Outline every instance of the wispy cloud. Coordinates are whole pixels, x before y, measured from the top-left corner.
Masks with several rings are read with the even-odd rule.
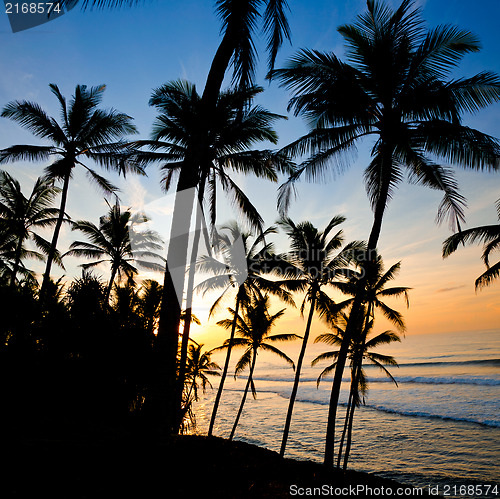
[[[456,286],[441,288],[437,290],[436,289],[436,293],[443,293],[452,291],[464,288],[467,286],[464,284],[461,285]]]

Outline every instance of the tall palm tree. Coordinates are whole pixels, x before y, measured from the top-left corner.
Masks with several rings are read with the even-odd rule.
[[[269,227],[254,238],[250,232],[243,231],[236,222],[223,225],[217,234],[216,245],[223,261],[219,261],[215,257],[208,255],[201,256],[197,263],[197,269],[204,273],[210,273],[214,275],[201,282],[196,288],[204,293],[222,289],[222,292],[211,307],[209,317],[218,309],[224,298],[236,291],[233,320],[222,373],[213,408],[208,431],[208,435],[212,434],[219,405],[228,371],[240,307],[247,306],[251,303],[252,298],[262,298],[264,293],[275,296],[291,306],[295,306],[291,293],[283,288],[282,283],[269,279],[264,276],[270,270],[272,262],[276,261],[273,244],[267,240],[269,235],[276,233],[276,227]]]
[[[125,277],[131,282],[138,271],[132,262],[138,267],[151,270],[162,271],[164,267],[160,263],[146,259],[158,260],[162,257],[155,252],[162,249],[161,239],[154,231],[148,230],[139,231],[136,227],[148,220],[144,215],[134,215],[128,210],[122,211],[117,201],[109,210],[107,215],[100,218],[99,227],[88,221],[77,221],[72,226],[72,230],[77,230],[83,233],[91,241],[74,241],[66,255],[96,259],[95,261],[80,265],[86,270],[108,261],[111,265],[111,270],[105,298],[107,302],[116,277],[121,280]]]
[[[373,327],[376,311],[380,312],[385,318],[395,326],[399,333],[404,333],[406,328],[402,314],[389,306],[383,301],[385,297],[403,298],[409,308],[408,287],[399,286],[387,287],[387,284],[395,278],[401,267],[401,262],[398,262],[385,271],[382,257],[375,252],[368,253],[365,249],[354,254],[358,269],[356,272],[351,272],[348,280],[334,282],[333,286],[351,297],[340,303],[338,307],[342,309],[355,306],[357,300],[360,300],[362,309],[360,316],[364,319],[361,329],[355,329],[356,334],[351,337],[350,344],[356,352],[353,358],[354,371],[352,375],[353,383],[351,387],[344,431],[339,450],[338,466],[340,466],[341,453],[346,429],[348,433],[347,444],[344,459],[344,470],[347,464],[352,433],[352,424],[354,413],[355,391],[362,374],[361,365],[367,342],[367,336]],[[346,331],[351,319],[351,314],[348,320],[343,316],[346,327],[342,330],[337,327],[337,333],[341,332],[340,341],[345,341]],[[392,341],[393,332],[383,333],[381,337]],[[337,359],[333,367],[336,371],[340,354],[340,349],[336,355]]]
[[[211,353],[203,351],[203,344],[190,344],[188,350],[186,376],[189,382],[185,399],[185,407],[187,407],[194,401],[198,401],[198,386],[200,383],[204,394],[208,387],[213,388],[207,376],[220,376],[220,366],[211,360]]]
[[[482,258],[487,270],[478,277],[475,282],[475,288],[478,289],[491,284],[493,280],[500,275],[500,261],[490,266],[490,256],[492,252],[500,248],[500,199],[496,203],[497,216],[499,223],[491,225],[481,226],[460,231],[454,234],[445,240],[443,244],[443,258],[446,258],[457,250],[460,244],[484,243]]]
[[[342,248],[344,240],[342,230],[333,231],[346,220],[343,216],[334,216],[323,231],[319,230],[309,222],[303,222],[296,224],[289,218],[284,217],[278,222],[289,237],[291,242],[291,249],[288,254],[282,256],[282,263],[273,270],[284,279],[283,286],[292,291],[301,291],[306,293],[301,308],[301,313],[304,314],[306,304],[309,303],[309,313],[298,359],[294,382],[290,397],[280,451],[282,457],[285,453],[297,391],[300,381],[301,369],[311,329],[313,317],[315,312],[329,320],[334,310],[333,302],[324,289],[333,283],[337,276],[346,272],[355,251],[363,247],[363,243],[353,242]]]
[[[347,465],[352,438],[353,421],[355,408],[364,400],[368,390],[368,381],[363,366],[364,360],[382,370],[397,386],[397,382],[385,366],[399,366],[393,356],[380,354],[372,350],[377,347],[396,341],[401,341],[399,334],[393,331],[385,331],[368,339],[367,338],[373,327],[373,320],[370,320],[362,332],[361,337],[352,339],[349,349],[348,358],[350,359],[351,379],[350,389],[343,432],[339,446],[337,467],[340,467],[344,440],[347,436],[346,448],[344,456],[344,470]],[[343,314],[334,326],[335,333],[325,333],[320,335],[315,339],[315,343],[320,342],[340,347],[342,343],[346,324],[348,319],[347,315]],[[317,380],[318,386],[322,379],[335,370],[339,349],[319,354],[311,363],[312,367],[324,360],[334,361],[322,370]]]
[[[293,361],[283,352],[270,343],[288,341],[301,338],[295,334],[288,333],[271,335],[271,331],[278,319],[283,316],[285,308],[273,315],[269,314],[269,299],[267,295],[261,298],[253,298],[247,306],[242,307],[242,313],[237,315],[233,309],[229,308],[232,318],[221,320],[217,324],[228,330],[232,328],[233,320],[236,315],[236,338],[226,340],[222,346],[212,351],[228,348],[229,346],[246,348],[235,368],[235,377],[242,373],[245,369],[249,368],[249,373],[238,412],[231,431],[229,439],[232,440],[241,416],[249,388],[255,398],[257,396],[253,378],[258,352],[262,350],[275,354],[284,360],[295,369]]]
[[[155,90],[149,103],[161,111],[154,124],[151,140],[135,142],[136,146],[149,146],[152,150],[139,152],[137,159],[145,164],[159,161],[164,175],[161,182],[166,190],[170,190],[177,175],[179,179],[194,147],[202,160],[190,179],[197,192],[197,206],[207,205],[210,223],[213,227],[216,221],[217,189],[218,183],[255,230],[262,230],[262,218],[246,195],[231,177],[233,173],[251,174],[277,182],[277,170],[288,169],[289,163],[282,155],[266,150],[255,150],[251,148],[261,142],[277,143],[277,135],[272,126],[274,121],[282,117],[257,106],[242,106],[263,90],[259,87],[221,92],[209,124],[208,136],[204,137],[207,130],[200,126],[202,111],[202,99],[198,94],[194,85],[184,81],[173,81]],[[169,380],[175,379],[174,362],[177,351],[177,333],[179,329],[182,291],[184,287],[188,239],[189,233],[184,233],[189,224],[180,223],[176,213],[182,197],[183,210],[191,214],[193,190],[183,196],[176,196],[164,285],[158,337],[160,347],[165,349],[169,373],[164,375]],[[187,352],[188,325],[183,338],[181,366],[174,406],[179,409],[183,383],[183,367]],[[196,227],[192,250],[194,257],[190,263],[195,264],[202,229],[203,209],[196,210]],[[186,310],[190,315],[194,278],[194,265],[188,278]],[[181,238],[187,244],[182,248],[176,246]],[[176,291],[175,297],[170,296],[173,285]]]
[[[52,264],[56,256],[58,238],[65,214],[68,191],[74,168],[79,167],[83,168],[90,180],[106,193],[116,192],[117,188],[83,161],[91,160],[106,169],[113,169],[124,175],[131,171],[143,173],[142,169],[128,160],[130,151],[123,140],[125,135],[138,133],[131,117],[114,109],[106,110],[99,108],[106,85],[87,88],[85,85],[77,85],[73,96],[68,103],[56,84],[49,84],[51,91],[58,100],[61,112],[60,124],[56,119],[49,116],[37,103],[26,101],[14,101],[7,104],[2,111],[1,116],[12,120],[39,138],[50,142],[50,145],[15,145],[0,151],[0,163],[23,160],[36,161],[46,161],[54,158],[51,164],[45,168],[45,175],[48,180],[62,182],[62,186],[59,215],[55,224],[41,289],[42,298],[49,280]]]
[[[158,337],[158,348],[165,354],[165,372],[162,373],[165,397],[160,403],[161,416],[169,430],[175,430],[176,398],[174,392],[176,345],[180,321],[181,305],[176,303],[184,288],[184,278],[188,257],[188,237],[195,197],[194,190],[198,182],[197,170],[205,161],[204,152],[211,139],[212,120],[216,110],[225,75],[229,67],[233,67],[232,83],[241,91],[253,86],[256,66],[255,35],[259,22],[267,41],[269,69],[273,68],[279,50],[285,38],[290,40],[290,30],[286,14],[288,7],[286,0],[216,0],[217,13],[222,23],[222,39],[212,61],[201,98],[199,120],[199,140],[189,146],[179,174],[176,190],[180,195],[176,195],[170,237],[164,283],[164,296],[162,303]],[[85,0],[82,4],[83,8],[95,6],[102,7],[116,7],[135,5],[139,0]],[[73,0],[61,0],[62,5],[73,6]],[[175,267],[177,271],[174,280],[169,267]]]
[[[5,171],[0,171],[0,226],[10,237],[14,236],[15,242],[13,249],[13,265],[10,286],[14,286],[21,263],[22,257],[30,257],[43,260],[42,254],[34,251],[27,250],[24,246],[27,241],[31,240],[43,253],[47,254],[50,248],[50,243],[34,231],[49,226],[56,222],[60,210],[52,207],[54,201],[60,189],[54,187],[52,182],[46,179],[38,178],[28,199],[25,197],[21,189],[20,183]],[[56,253],[56,260],[58,264],[63,265],[60,257]]]
[[[367,0],[367,13],[359,15],[355,23],[342,26],[337,30],[346,40],[347,62],[342,61],[332,53],[303,50],[291,60],[287,67],[275,71],[271,74],[294,92],[290,105],[296,114],[304,116],[312,125],[312,131],[285,148],[288,153],[311,155],[280,190],[280,205],[285,209],[290,201],[294,183],[302,174],[311,179],[319,179],[330,169],[337,170],[345,165],[345,153],[354,151],[358,142],[364,137],[372,137],[371,161],[365,171],[365,183],[374,214],[373,223],[367,246],[373,251],[377,246],[387,204],[406,172],[410,181],[442,191],[445,195],[438,211],[438,220],[448,217],[458,225],[462,220],[465,200],[459,191],[451,169],[435,162],[434,158],[466,168],[481,170],[498,168],[500,161],[500,148],[497,139],[464,125],[461,118],[464,113],[476,112],[500,99],[500,80],[497,74],[486,70],[468,78],[449,79],[465,54],[479,51],[480,45],[477,36],[451,25],[443,25],[427,31],[424,26],[420,11],[412,0],[403,0],[395,11],[380,1]],[[355,328],[360,328],[363,321],[360,317],[361,305],[358,299],[351,311],[352,319],[347,327],[345,344],[341,349],[333,382],[325,451],[325,463],[332,466],[336,410],[348,345]]]

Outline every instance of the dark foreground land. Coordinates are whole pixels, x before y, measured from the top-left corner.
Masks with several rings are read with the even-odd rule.
[[[224,439],[195,436],[176,437],[168,440],[141,436],[107,435],[89,438],[77,437],[71,439],[34,439],[4,438],[2,445],[3,464],[1,468],[0,498],[129,498],[237,498],[278,498],[320,495],[318,487],[322,490],[321,496],[338,497],[373,497],[383,488],[392,488],[392,496],[402,496],[396,490],[403,485],[368,474],[350,471],[345,474],[327,469],[320,464],[280,458],[275,452],[242,442],[230,442]],[[356,495],[335,495],[335,489],[344,488],[345,493],[351,484],[351,491],[358,486]],[[380,489],[369,494],[363,493],[362,486]]]

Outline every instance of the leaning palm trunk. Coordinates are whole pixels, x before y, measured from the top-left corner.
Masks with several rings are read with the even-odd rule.
[[[176,432],[176,416],[178,412],[176,390],[176,363],[178,344],[178,335],[180,323],[182,294],[184,287],[184,281],[174,283],[170,269],[175,269],[176,275],[184,276],[187,265],[188,239],[194,200],[194,188],[196,184],[197,175],[194,174],[198,166],[199,160],[195,151],[191,151],[180,172],[172,221],[170,241],[164,280],[163,294],[158,333],[158,351],[161,361],[158,395],[163,392],[160,403],[161,418],[165,423],[168,431]],[[205,124],[205,130],[209,129],[208,124],[210,117],[215,109],[226,71],[230,63],[235,47],[233,30],[227,29],[212,62],[201,101],[201,122]],[[193,195],[188,194],[193,188]]]
[[[350,414],[353,397],[352,389],[351,388],[349,395],[346,411],[346,413],[342,435],[339,444],[339,448],[337,460],[337,468],[340,468],[341,458],[343,450],[343,447],[347,431],[349,420],[349,416]]]
[[[240,300],[240,296],[241,286],[236,297],[236,302],[234,316],[232,324],[230,336],[228,344],[224,366],[214,403],[208,432],[208,436],[212,435],[217,413],[224,385],[227,375],[229,366],[232,347],[234,339],[238,316],[241,299]]]
[[[280,456],[284,456],[289,433],[294,404],[296,397],[300,380],[301,369],[305,353],[315,308],[317,295],[316,294],[316,289],[313,293],[308,319],[296,368],[294,383],[290,397],[286,420],[284,429],[280,451]]]
[[[181,349],[178,372],[177,387],[175,406],[178,408],[178,412],[176,424],[176,428],[180,428],[182,421],[183,414],[182,405],[182,395],[184,388],[187,354],[189,339],[192,314],[192,305],[194,286],[195,271],[196,267],[195,264],[198,252],[202,225],[202,213],[199,205],[196,211],[195,232],[194,236],[187,284],[186,303],[186,307],[181,345]],[[200,195],[203,196],[203,189],[200,187]]]
[[[334,456],[335,428],[335,423],[342,379],[350,342],[363,322],[362,309],[362,287],[354,299],[347,326],[345,330],[344,337],[339,350],[330,399],[325,446],[324,464],[327,466],[333,466]]]
[[[61,227],[64,219],[71,172],[71,167],[64,177],[63,186],[61,194],[61,199],[58,217],[56,222],[50,247],[47,257],[46,266],[40,291],[40,300],[43,302],[46,290],[50,280],[50,275],[52,264],[56,254],[57,249],[57,245]]]
[[[117,268],[113,265],[112,269],[111,270],[110,279],[106,290],[105,299],[105,304],[109,306],[109,300],[111,293],[114,281],[116,276],[117,270]]]
[[[230,435],[229,440],[233,439],[237,426],[239,422],[249,389],[251,385],[253,376],[254,369],[256,361],[257,355],[255,349],[253,352],[253,356],[249,374],[248,378],[243,395],[237,415]]]
[[[351,405],[348,419],[347,432],[346,446],[344,454],[343,470],[346,470],[350,452],[352,441],[353,420],[356,407],[356,395],[358,388],[360,379],[361,371],[362,366],[361,365],[362,358],[360,358],[355,369],[354,376],[352,380],[350,397],[352,397]],[[339,453],[339,461],[340,459],[340,451]]]
[[[170,236],[170,241],[165,269],[164,280],[157,339],[155,347],[158,355],[158,373],[157,384],[150,400],[150,411],[154,417],[158,417],[161,425],[165,427],[166,431],[177,433],[176,422],[178,412],[176,390],[178,340],[181,312],[181,303],[184,286],[184,277],[187,265],[187,257],[191,219],[194,201],[194,188],[196,184],[196,176],[191,174],[192,170],[189,160],[181,170],[177,186]]]
[[[360,280],[359,287],[353,302],[344,336],[339,350],[330,399],[325,446],[324,464],[327,466],[333,466],[334,457],[335,435],[335,423],[343,374],[347,358],[349,346],[356,335],[360,332],[364,323],[364,319],[362,308],[362,302],[366,280],[366,275]],[[380,235],[385,208],[388,200],[390,183],[390,177],[386,174],[381,186],[374,213],[374,219],[368,241],[367,250],[368,260],[374,256]],[[389,166],[392,164],[392,148],[386,145],[382,163]]]

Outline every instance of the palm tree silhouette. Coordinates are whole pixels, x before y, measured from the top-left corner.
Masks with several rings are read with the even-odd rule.
[[[270,343],[293,340],[301,337],[294,334],[280,334],[270,335],[271,331],[278,319],[282,317],[286,309],[281,310],[272,316],[269,312],[269,297],[265,296],[261,298],[252,298],[250,304],[241,306],[242,314],[236,314],[234,310],[229,308],[232,318],[224,319],[216,323],[226,329],[232,329],[233,322],[236,315],[236,338],[226,340],[222,346],[214,349],[213,351],[229,348],[229,346],[246,348],[235,368],[235,377],[242,373],[245,369],[249,367],[249,374],[237,415],[232,428],[229,439],[232,440],[241,416],[249,388],[255,399],[256,391],[253,380],[253,376],[258,353],[261,350],[275,354],[295,368],[293,361],[283,352]]]
[[[205,345],[196,343],[189,345],[188,350],[186,370],[186,381],[185,392],[183,404],[183,414],[185,415],[191,411],[193,402],[199,401],[198,390],[198,386],[200,383],[204,394],[207,388],[213,388],[208,376],[220,376],[220,366],[211,360],[211,352],[203,352],[203,346]],[[194,419],[192,416],[190,419]]]
[[[378,346],[388,344],[395,341],[401,341],[400,336],[396,332],[388,330],[367,339],[373,327],[372,319],[363,330],[361,337],[352,339],[347,356],[350,360],[351,376],[351,382],[344,427],[340,442],[337,463],[337,467],[340,467],[343,445],[347,435],[346,448],[344,455],[344,470],[347,466],[352,437],[353,420],[355,408],[364,400],[368,390],[368,382],[363,365],[364,359],[382,370],[397,386],[397,382],[385,366],[399,366],[393,356],[380,354],[372,350]],[[345,327],[349,318],[346,314],[342,314],[333,327],[336,332],[321,334],[315,339],[315,343],[321,342],[330,345],[340,346],[343,342]],[[317,384],[328,375],[335,370],[339,349],[319,354],[311,363],[312,367],[325,360],[334,361],[322,370],[317,380]]]
[[[283,262],[274,268],[275,273],[285,278],[282,284],[287,290],[305,292],[305,297],[300,310],[303,316],[307,302],[310,304],[309,312],[301,348],[298,359],[294,382],[290,397],[280,451],[282,457],[285,453],[298,386],[300,382],[301,369],[313,320],[314,312],[330,321],[334,312],[334,303],[322,288],[327,287],[337,278],[339,274],[344,275],[352,259],[354,252],[364,247],[364,243],[356,242],[349,243],[343,249],[343,231],[332,232],[346,220],[341,216],[334,216],[322,232],[309,222],[303,222],[296,224],[289,218],[283,217],[278,223],[284,230],[291,240],[291,249],[289,253],[281,256]]]
[[[284,40],[290,40],[290,30],[286,14],[288,7],[287,0],[217,0],[217,13],[222,23],[222,39],[214,56],[208,73],[200,103],[200,114],[198,118],[199,140],[189,146],[179,176],[175,192],[183,194],[176,197],[172,222],[170,241],[174,242],[169,245],[164,283],[164,297],[162,302],[158,334],[158,348],[163,353],[165,368],[159,384],[163,386],[161,390],[165,395],[159,403],[159,411],[163,413],[161,418],[168,429],[175,431],[175,423],[178,406],[175,391],[177,340],[180,318],[181,305],[176,303],[184,288],[183,278],[187,266],[188,254],[188,237],[194,203],[194,189],[199,181],[197,171],[207,160],[203,156],[206,149],[206,144],[210,143],[212,125],[221,92],[223,81],[229,67],[233,66],[233,75],[232,82],[237,89],[245,91],[253,86],[256,66],[255,35],[259,23],[266,38],[269,70],[273,69],[277,54]],[[95,6],[112,8],[137,4],[137,0],[85,0],[82,4],[83,8]],[[176,283],[168,267],[174,263],[180,277]],[[62,5],[72,5],[73,0],[61,0]],[[242,111],[246,102],[241,102]]]
[[[459,231],[445,240],[443,244],[443,258],[446,258],[457,250],[460,244],[484,243],[482,258],[487,270],[476,279],[474,288],[478,289],[491,284],[493,280],[500,275],[500,261],[495,264],[490,266],[490,256],[492,252],[500,248],[500,198],[496,203],[497,216],[499,220],[498,224],[482,226]]]
[[[16,243],[16,236],[4,226],[6,224],[0,223],[0,276],[3,285],[11,281],[14,266]],[[22,265],[18,271],[22,272],[25,277],[31,276],[34,280],[34,275]]]
[[[500,79],[494,72],[484,71],[468,78],[448,79],[465,54],[478,51],[480,46],[476,35],[451,25],[445,25],[426,31],[418,8],[412,0],[404,0],[398,9],[393,10],[380,1],[368,0],[366,13],[359,15],[354,24],[341,26],[338,30],[347,43],[347,63],[332,54],[303,49],[287,66],[272,73],[285,86],[295,91],[289,105],[296,115],[303,115],[312,125],[312,131],[285,148],[289,154],[311,154],[283,186],[279,198],[281,208],[285,209],[290,201],[295,181],[303,174],[308,179],[322,179],[328,169],[339,170],[346,164],[345,153],[354,151],[361,138],[374,137],[370,163],[365,171],[365,183],[374,214],[373,223],[367,245],[370,251],[377,247],[387,204],[406,173],[410,181],[442,191],[444,196],[438,211],[438,222],[446,217],[458,225],[463,219],[464,198],[459,192],[452,170],[435,162],[434,157],[465,168],[480,170],[499,168],[500,149],[497,139],[462,124],[462,114],[480,110],[500,99]],[[351,309],[351,319],[346,330],[346,341],[340,352],[332,389],[325,453],[325,464],[332,466],[336,410],[348,345],[354,329],[362,325],[360,300]]]
[[[61,109],[61,123],[46,114],[44,110],[36,103],[27,101],[12,101],[4,107],[1,116],[12,120],[41,139],[50,141],[52,145],[15,145],[0,151],[0,163],[22,160],[43,161],[56,158],[45,170],[45,176],[49,180],[62,182],[62,187],[59,214],[55,225],[40,293],[42,298],[49,280],[52,264],[56,256],[57,244],[61,227],[64,219],[69,185],[74,170],[77,166],[84,169],[89,179],[107,194],[118,190],[109,181],[83,162],[89,159],[106,169],[113,169],[124,175],[129,172],[143,173],[142,169],[128,161],[130,151],[123,140],[125,135],[138,133],[131,117],[114,109],[103,110],[98,107],[102,100],[105,85],[88,88],[84,85],[77,85],[73,96],[68,104],[56,84],[49,84],[50,89],[57,99]]]
[[[217,310],[225,297],[236,289],[236,299],[232,325],[223,370],[215,399],[208,431],[208,435],[212,434],[219,405],[228,370],[234,337],[236,330],[238,316],[241,306],[248,306],[253,298],[262,298],[264,294],[274,295],[289,305],[295,306],[291,293],[283,288],[282,283],[267,279],[264,275],[270,271],[277,257],[274,253],[274,246],[266,239],[270,235],[276,233],[276,227],[269,227],[252,239],[251,233],[243,231],[236,222],[223,225],[217,233],[216,245],[224,261],[220,261],[209,255],[202,255],[197,262],[197,269],[204,273],[210,273],[214,275],[201,282],[196,288],[204,293],[224,289],[210,309],[209,318]]]
[[[402,314],[386,304],[383,299],[387,297],[404,298],[408,308],[409,305],[408,287],[399,286],[387,287],[387,284],[395,278],[401,267],[401,262],[398,262],[385,271],[382,257],[374,252],[369,256],[366,250],[356,251],[354,257],[357,262],[358,272],[350,272],[348,281],[335,281],[333,286],[352,297],[338,304],[338,308],[343,309],[347,307],[353,307],[358,299],[361,301],[363,324],[361,330],[350,340],[352,345],[356,345],[357,354],[353,358],[354,369],[352,389],[356,390],[361,374],[361,366],[367,340],[367,335],[373,327],[375,310],[379,312],[396,327],[399,333],[404,333],[406,328]],[[347,465],[352,432],[352,421],[354,414],[354,407],[351,403],[348,408],[344,430],[348,428],[348,438],[344,461],[344,469]],[[393,341],[393,332],[383,333],[381,338]],[[346,321],[340,340],[345,341],[346,330],[350,321]],[[335,372],[336,372],[340,350],[336,355]],[[338,467],[340,464],[342,446],[339,450]],[[349,397],[352,403],[355,399],[354,392]]]
[[[38,229],[48,227],[56,222],[60,210],[52,207],[54,201],[60,189],[54,187],[52,182],[46,179],[38,178],[28,199],[25,197],[21,189],[20,183],[5,171],[0,171],[0,226],[6,235],[6,239],[13,237],[15,242],[12,248],[13,254],[12,271],[10,285],[14,286],[21,263],[22,258],[30,257],[43,261],[43,255],[38,252],[29,250],[24,247],[25,242],[31,240],[46,255],[50,250],[50,243],[34,231]],[[62,267],[62,260],[57,252],[54,259]]]
[[[222,24],[222,38],[211,64],[200,103],[200,114],[198,122],[200,132],[199,139],[195,144],[190,146],[179,175],[176,192],[182,194],[176,197],[172,222],[170,240],[174,242],[169,245],[165,274],[164,289],[159,327],[159,348],[166,353],[164,380],[159,383],[164,386],[166,400],[160,402],[160,411],[165,413],[162,418],[169,429],[175,430],[176,399],[175,392],[175,372],[176,340],[178,335],[180,311],[181,305],[177,306],[177,296],[184,287],[183,277],[187,266],[188,254],[188,236],[194,202],[194,189],[198,182],[197,169],[206,162],[203,156],[205,145],[209,143],[213,119],[227,70],[232,64],[233,70],[232,83],[241,91],[253,86],[256,64],[256,55],[254,47],[255,32],[260,21],[264,33],[267,39],[267,50],[269,54],[269,69],[273,68],[277,53],[284,39],[290,39],[290,30],[286,16],[287,0],[216,0],[217,12]],[[114,7],[134,4],[134,0],[86,0],[82,6]],[[174,263],[180,277],[175,283],[169,268],[170,263]],[[240,109],[244,109],[243,101]]]
[[[162,259],[155,251],[162,250],[161,239],[154,231],[148,230],[139,231],[135,228],[148,220],[145,216],[139,214],[134,216],[130,210],[122,211],[117,201],[109,210],[107,215],[100,218],[99,226],[83,220],[73,223],[72,230],[77,230],[83,233],[91,242],[77,241],[72,243],[66,255],[96,259],[96,261],[80,265],[85,269],[89,269],[106,262],[111,263],[111,271],[105,297],[107,302],[116,277],[121,281],[125,276],[131,283],[138,270],[132,263],[133,261],[140,268],[159,271],[163,271],[163,264],[146,259]]]
[[[262,230],[262,218],[246,195],[231,177],[233,173],[251,174],[277,182],[277,170],[288,168],[288,161],[283,156],[267,150],[251,150],[255,144],[265,141],[277,143],[277,134],[272,128],[273,122],[282,117],[257,106],[250,106],[251,99],[263,90],[259,87],[221,92],[209,124],[208,137],[205,137],[206,128],[201,127],[202,99],[198,94],[194,85],[184,81],[173,81],[155,90],[149,103],[161,111],[154,124],[151,140],[137,141],[135,146],[149,146],[152,150],[139,152],[136,159],[144,164],[160,161],[163,174],[162,183],[165,190],[169,190],[175,178],[181,175],[194,147],[202,158],[191,179],[193,187],[197,189],[198,208],[196,212],[195,232],[193,240],[191,264],[195,263],[203,226],[204,211],[201,207],[206,200],[210,224],[213,228],[216,221],[217,189],[218,183],[255,230]],[[184,287],[188,238],[189,234],[184,232],[190,225],[178,225],[179,219],[174,208],[171,235],[164,285],[164,296],[161,309],[158,339],[167,343],[170,372],[167,378],[174,379],[173,364],[177,350],[176,335],[172,337],[172,330],[178,331],[180,323],[180,309],[179,298]],[[181,349],[181,369],[178,376],[175,406],[179,410],[184,376],[183,368],[186,358],[190,321],[186,322]],[[189,273],[186,294],[186,313],[191,314],[195,265]],[[189,193],[183,196],[183,212],[191,212],[193,204]],[[173,300],[169,293],[173,284],[178,292]],[[181,248],[176,246],[180,238],[187,244]],[[182,196],[176,196],[176,207],[180,206]],[[169,322],[169,334],[165,333],[165,321]]]
[[[159,313],[161,303],[162,291],[162,286],[156,281],[152,279],[145,279],[142,283],[142,287],[138,297],[139,302],[138,305],[138,311],[142,321],[143,321],[143,326],[148,336],[152,339],[158,325]]]

